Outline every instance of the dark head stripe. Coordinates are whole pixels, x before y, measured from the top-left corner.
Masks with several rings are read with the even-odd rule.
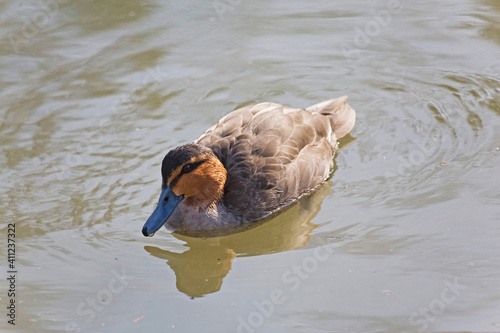
[[[189,173],[193,171],[197,168],[202,164],[208,160],[206,159],[204,159],[199,161],[191,163],[193,165],[193,169],[192,170],[188,172],[184,172],[183,168],[185,164],[181,166],[180,165],[181,170],[179,174],[174,178],[172,180],[169,185],[172,189],[174,187],[183,175]]]
[[[194,144],[190,143],[192,144],[188,144],[176,147],[167,153],[163,160],[161,170],[163,179],[166,184],[169,179],[173,179],[177,174],[179,168],[194,158],[200,156],[212,153],[212,151],[206,147]]]

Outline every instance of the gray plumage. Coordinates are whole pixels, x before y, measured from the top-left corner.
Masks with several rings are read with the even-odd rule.
[[[301,196],[314,190],[328,178],[333,166],[333,158],[337,145],[337,140],[348,134],[355,124],[355,112],[346,102],[347,96],[318,103],[306,109],[292,108],[273,103],[262,103],[241,108],[230,113],[193,142],[211,149],[227,170],[227,178],[221,203],[226,210],[239,217],[239,223],[260,219],[278,210],[291,203]]]

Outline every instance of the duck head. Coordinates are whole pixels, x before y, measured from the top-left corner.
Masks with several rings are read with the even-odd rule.
[[[205,210],[215,204],[222,197],[226,180],[227,174],[226,170],[220,161],[211,150],[203,146],[195,144],[186,144],[169,151],[163,160],[162,165],[162,188],[158,204],[154,211],[145,224],[142,230],[143,236],[151,236],[165,224],[168,224],[168,220],[179,205],[185,205],[194,210]]]

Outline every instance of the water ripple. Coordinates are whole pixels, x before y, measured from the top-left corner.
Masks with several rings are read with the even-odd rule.
[[[366,204],[373,205],[388,205],[403,208],[416,207],[426,203],[431,204],[455,197],[465,181],[461,179],[461,175],[487,166],[492,156],[497,158],[499,154],[493,155],[498,148],[498,129],[491,125],[491,120],[500,114],[499,101],[500,81],[490,76],[474,74],[467,76],[438,71],[433,76],[433,82],[418,82],[413,78],[407,77],[408,82],[413,81],[410,89],[405,85],[396,86],[392,82],[391,87],[384,89],[384,95],[370,101],[363,109],[370,109],[365,116],[362,112],[355,131],[361,135],[356,142],[359,152],[359,164],[355,164],[354,152],[348,150],[340,152],[337,161],[341,165],[339,169],[355,167],[362,167],[364,179],[355,180],[348,178],[338,179],[340,185],[358,189],[358,195],[369,200]],[[446,191],[441,191],[440,187],[443,181],[447,183]],[[355,195],[352,190],[345,194],[349,196]],[[345,162],[348,158],[350,165]],[[369,121],[370,127],[365,125]]]

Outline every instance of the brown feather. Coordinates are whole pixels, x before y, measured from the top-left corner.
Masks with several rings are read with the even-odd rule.
[[[299,197],[315,189],[326,180],[333,166],[333,157],[338,139],[346,135],[354,127],[355,113],[346,102],[346,96],[313,105],[306,109],[296,109],[273,103],[263,103],[238,109],[226,116],[194,142],[210,148],[219,159],[227,171],[227,178],[221,200],[227,208],[240,217],[242,222],[262,218],[294,201]]]

